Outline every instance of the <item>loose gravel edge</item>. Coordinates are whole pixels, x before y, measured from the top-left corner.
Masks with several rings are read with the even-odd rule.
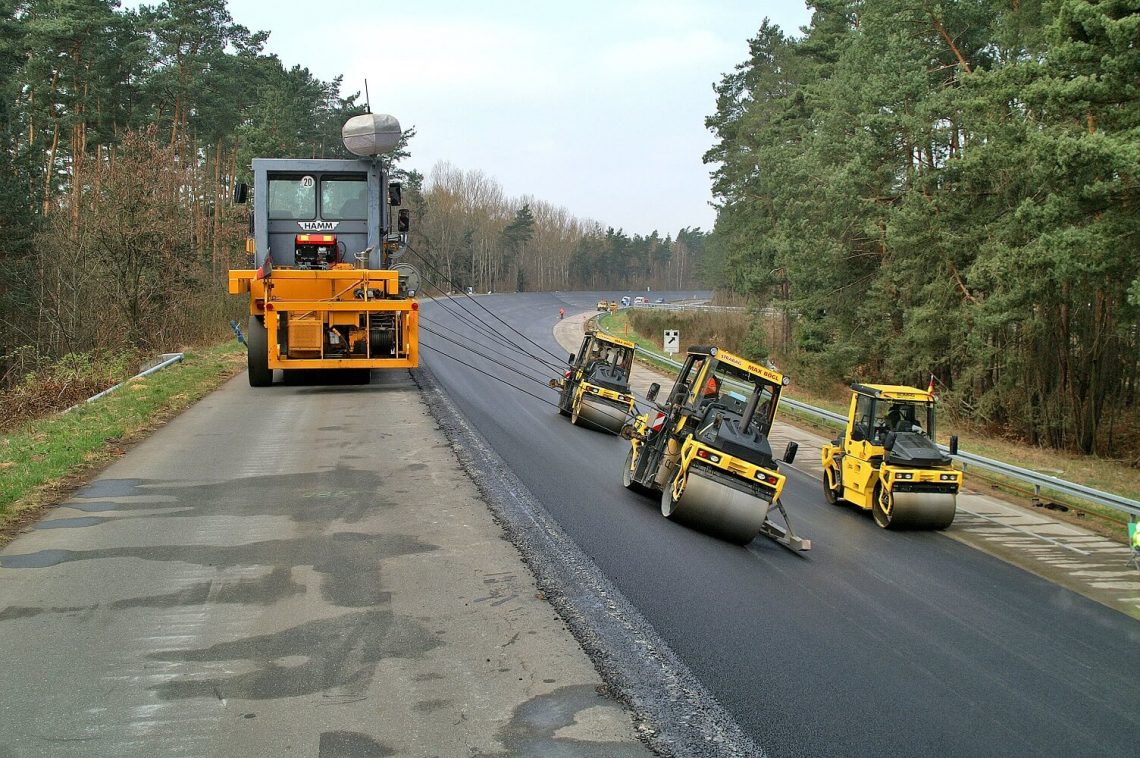
[[[591,660],[613,696],[626,704],[633,712],[639,737],[660,756],[756,758],[766,755],[707,690],[639,612],[565,532],[456,407],[426,365],[410,372],[426,399],[429,411],[447,438],[459,462],[477,486],[494,516],[535,576],[537,584]]]

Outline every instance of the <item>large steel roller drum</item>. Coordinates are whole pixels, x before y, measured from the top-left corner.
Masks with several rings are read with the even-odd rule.
[[[760,531],[771,504],[751,494],[706,477],[695,471],[690,471],[686,485],[679,500],[673,500],[671,483],[662,493],[661,510],[663,515],[672,520],[724,540],[743,545],[751,541]]]
[[[577,413],[572,416],[572,423],[588,428],[618,434],[630,416],[624,408],[615,406],[598,399],[584,397]]]
[[[892,495],[888,514],[879,503],[875,504],[875,518],[878,523],[892,529],[944,529],[950,526],[955,516],[956,508],[956,495],[947,493],[927,493],[899,492]]]

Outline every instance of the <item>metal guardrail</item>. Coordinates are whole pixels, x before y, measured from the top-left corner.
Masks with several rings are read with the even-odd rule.
[[[132,381],[148,376],[183,360],[184,353],[164,353],[157,364],[146,369],[136,375],[94,395],[86,399],[83,403],[79,403],[63,410],[60,414],[65,414],[77,408],[86,403],[94,402],[120,389]]]
[[[718,306],[703,304],[685,304],[651,303],[633,307],[647,307],[656,309],[676,311],[698,311],[721,312],[746,312],[748,309],[744,307],[734,306]]]
[[[662,303],[648,302],[650,303],[634,304],[623,307],[627,308],[638,309],[647,308],[656,310],[679,311],[746,312],[748,308],[740,306],[718,306],[705,304],[673,303]]]
[[[1061,493],[1129,514],[1134,519],[1140,516],[1140,502],[1120,495],[1106,492],[1003,462],[959,450],[954,457],[964,472],[972,465],[1031,485],[1037,497],[1045,490]],[[845,416],[782,396],[781,404],[843,427],[847,420]],[[680,369],[682,364],[663,355],[639,346],[637,351],[661,363]],[[941,450],[948,453],[948,447],[939,444]]]
[[[971,465],[986,469],[1002,475],[1029,483],[1034,487],[1035,495],[1039,495],[1043,489],[1062,493],[1127,513],[1134,519],[1140,516],[1140,502],[1114,493],[1110,493],[1006,463],[965,452],[960,450],[956,457],[964,472]]]

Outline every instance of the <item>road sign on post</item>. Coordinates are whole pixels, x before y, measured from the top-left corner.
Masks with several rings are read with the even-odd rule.
[[[666,353],[675,354],[679,352],[679,330],[664,330],[663,348]]]

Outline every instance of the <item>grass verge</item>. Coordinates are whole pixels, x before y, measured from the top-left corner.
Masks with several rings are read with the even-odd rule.
[[[8,541],[21,527],[37,518],[44,509],[60,502],[77,485],[124,453],[127,448],[245,368],[245,351],[242,345],[232,341],[220,345],[186,351],[182,362],[144,378],[131,381],[114,393],[95,402],[82,404],[70,412],[28,422],[0,436],[0,545]]]

